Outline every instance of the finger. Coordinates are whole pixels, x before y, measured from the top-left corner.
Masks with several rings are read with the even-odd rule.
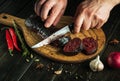
[[[38,2],[36,2],[35,6],[35,10],[37,15],[40,16],[40,11],[42,6],[45,2],[47,0],[38,0]]]
[[[86,30],[88,30],[90,28],[91,24],[91,19],[89,18],[85,18],[83,22],[82,28]]]
[[[97,24],[98,26],[98,20],[92,20],[91,24],[91,28],[95,28],[96,26]]]
[[[74,33],[79,33],[80,30],[83,23],[84,17],[81,15],[79,15],[75,17],[74,26]]]
[[[77,19],[78,13],[79,13],[77,8],[74,18],[74,20]]]
[[[99,20],[101,20],[95,15],[94,14],[91,24],[91,28],[97,28],[97,27],[100,22]]]
[[[42,8],[41,13],[40,15],[43,21],[47,19],[48,16],[50,11],[54,5],[54,3],[52,2],[48,2],[50,1],[46,2]]]
[[[45,25],[45,27],[50,27],[58,16],[58,15],[61,11],[62,10],[61,7],[57,6],[53,7],[53,9],[51,11],[50,15],[47,19]]]
[[[82,11],[81,13],[81,9],[78,8],[80,7],[78,7],[75,14],[74,19],[74,33],[79,33],[81,29],[83,23],[84,17]]]
[[[34,10],[37,14],[37,6],[40,0],[37,0],[35,3],[34,8]]]
[[[59,21],[60,21],[61,17],[64,13],[65,9],[62,9],[61,11],[56,18],[53,24],[53,26],[56,26]]]
[[[96,26],[97,29],[101,28],[104,24],[104,22],[103,21],[99,21],[99,22]]]

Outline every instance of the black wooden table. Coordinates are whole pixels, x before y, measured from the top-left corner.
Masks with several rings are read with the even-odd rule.
[[[89,63],[92,59],[81,63],[73,64],[68,64],[56,62],[48,59],[37,54],[29,49],[32,52],[33,56],[25,57],[22,56],[18,51],[14,51],[14,56],[10,56],[10,55],[8,52],[5,36],[5,31],[3,30],[3,26],[5,25],[0,24],[0,81],[120,81],[120,70],[110,68],[107,64],[106,59],[109,53],[113,51],[120,51],[120,44],[114,45],[110,45],[109,42],[110,41],[114,39],[120,40],[120,5],[117,5],[111,12],[111,14],[109,19],[105,25],[104,24],[103,29],[105,33],[107,39],[105,48],[100,55],[101,57],[101,59],[105,66],[104,70],[100,72],[95,72],[91,71],[89,67]],[[35,0],[0,0],[0,13],[6,13],[22,18],[27,18],[30,14],[34,13],[34,9],[33,11]],[[65,15],[68,15],[73,16],[75,11],[75,9],[79,1],[77,0],[69,0],[69,4],[65,13]],[[59,75],[55,74],[54,72],[62,69],[62,73]]]

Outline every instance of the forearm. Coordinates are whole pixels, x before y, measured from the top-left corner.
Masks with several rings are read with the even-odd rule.
[[[116,4],[114,5],[120,4],[120,0],[111,0]]]
[[[96,0],[100,2],[99,4],[100,4],[107,7],[105,8],[108,9],[110,12],[116,5],[120,4],[120,0]],[[104,4],[105,5],[103,5],[103,4]]]
[[[120,0],[109,0],[109,1],[113,6],[113,7],[119,4],[120,4]]]

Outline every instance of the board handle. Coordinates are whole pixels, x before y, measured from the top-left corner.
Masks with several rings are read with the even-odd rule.
[[[13,20],[17,21],[15,22],[18,23],[20,24],[18,25],[24,24],[24,19],[19,18],[5,13],[1,13],[0,16],[0,23],[8,26],[13,26]],[[21,25],[20,27],[22,27]]]

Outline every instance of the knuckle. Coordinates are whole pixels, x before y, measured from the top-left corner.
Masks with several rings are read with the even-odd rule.
[[[49,3],[45,3],[44,6],[46,8],[50,8],[50,4]]]
[[[41,14],[40,15],[40,16],[43,22],[45,20],[45,16]]]
[[[57,11],[53,10],[51,11],[51,15],[53,15],[54,16],[56,12]]]
[[[102,22],[106,22],[106,20],[102,18],[99,18],[99,22],[104,23]]]
[[[105,20],[105,18],[99,15],[96,15],[97,19],[100,21],[104,22]]]
[[[45,18],[47,17],[43,16],[41,17],[43,21],[47,19]]]
[[[38,7],[42,6],[42,3],[40,1],[35,4],[37,4],[37,8]]]

